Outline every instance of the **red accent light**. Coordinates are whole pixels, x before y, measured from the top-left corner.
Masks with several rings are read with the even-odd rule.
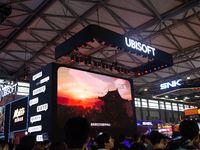
[[[98,67],[99,68],[101,68],[100,64]]]
[[[90,44],[90,42],[87,42],[87,44]]]
[[[107,67],[106,70],[109,70]]]
[[[80,62],[80,64],[83,64],[83,62]]]
[[[139,76],[142,74],[138,73],[138,77]]]
[[[148,71],[145,71],[145,73],[148,73]]]
[[[157,68],[154,68],[155,71]]]
[[[24,79],[25,81],[27,78],[27,76],[25,76]]]
[[[82,46],[78,47],[81,48],[82,48]]]
[[[130,75],[130,72],[127,74]]]
[[[162,64],[161,67],[164,67]]]
[[[88,64],[88,66],[91,66],[91,64]]]
[[[74,60],[71,60],[71,62],[74,62]]]
[[[199,87],[198,90],[200,90]]]

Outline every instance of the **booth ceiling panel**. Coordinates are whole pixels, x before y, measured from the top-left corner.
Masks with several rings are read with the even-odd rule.
[[[112,7],[116,6],[124,9],[128,11],[132,11],[131,10],[139,12],[143,12],[147,14],[151,14],[149,10],[144,7],[139,1],[135,0],[124,0],[118,1],[118,3],[115,2],[117,1],[111,0],[113,1],[108,1],[108,6],[111,6],[109,7],[114,6]],[[120,8],[119,12],[121,10]]]
[[[196,67],[200,67],[200,62],[196,61],[192,61],[192,62]]]
[[[160,14],[166,13],[168,11],[182,4],[181,2],[172,0],[162,1],[152,0],[150,1],[158,12]]]
[[[23,8],[23,5],[24,5],[30,9],[35,10],[39,5],[42,4],[42,2],[46,1],[46,0],[34,0],[33,2],[32,0],[22,3],[19,4]],[[22,5],[22,4],[24,4]]]
[[[80,16],[88,10],[93,6],[95,5],[95,3],[91,3],[76,1],[78,2],[74,1],[62,1],[66,4],[65,5],[69,6],[69,8],[73,10],[76,14]],[[59,0],[59,1],[63,2],[60,0]]]
[[[124,21],[129,23],[131,26],[132,27],[134,28],[140,26],[140,25],[145,23],[146,22],[151,20],[152,18],[153,20],[153,17],[144,15],[142,14],[131,12],[126,11],[124,10],[120,10],[116,8],[112,8],[111,6],[111,10],[115,13],[121,18],[123,18]],[[124,17],[125,16],[127,17]]]
[[[38,19],[30,25],[30,29],[33,28],[46,29],[53,29],[51,27],[40,18],[36,18]]]
[[[183,49],[189,47],[187,46],[191,47],[190,46],[198,44],[198,42],[196,41],[194,41],[183,38],[176,37],[176,41],[177,40],[180,45],[181,43],[181,46]]]
[[[7,37],[15,30],[3,30],[5,31],[0,31],[1,32],[1,36],[6,37]],[[3,39],[4,39],[4,38],[3,37]]]
[[[45,14],[50,14],[59,15],[70,16],[74,16],[70,13],[69,13],[59,1],[56,1],[52,6],[45,11]]]
[[[25,16],[18,17],[10,18],[9,17],[9,21],[13,22],[16,27],[18,27],[21,23],[22,25],[23,21],[25,21],[25,19],[29,16],[27,15]]]
[[[174,37],[178,37],[179,36],[184,38],[184,37],[193,40],[191,39],[197,40],[198,40],[198,39],[192,31],[193,30],[190,30],[186,24],[184,24],[180,26],[176,28],[175,28],[172,30],[170,31],[176,36]]]
[[[178,67],[178,69],[175,65],[175,68],[173,65],[172,67],[177,73],[181,73],[187,71],[191,70],[189,69]]]
[[[43,40],[42,39],[46,41],[51,41],[54,37],[55,36],[58,34],[54,31],[34,31],[33,33],[37,39],[38,37],[39,40]]]
[[[56,24],[54,25],[56,25],[62,29],[64,29],[74,21],[75,21],[75,19],[69,18],[65,17],[67,18],[52,17],[48,17],[50,16],[46,17],[48,20],[54,23]]]

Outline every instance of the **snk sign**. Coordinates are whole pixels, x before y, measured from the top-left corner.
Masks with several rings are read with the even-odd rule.
[[[160,90],[168,89],[172,87],[176,87],[181,86],[181,83],[178,83],[183,80],[181,79],[177,79],[179,80],[175,80],[173,81],[160,84]]]

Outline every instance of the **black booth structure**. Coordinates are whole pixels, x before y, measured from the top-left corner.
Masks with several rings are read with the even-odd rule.
[[[133,98],[133,86],[131,80],[87,71],[64,66],[59,64],[51,63],[35,72],[31,75],[30,92],[28,130],[28,134],[32,134],[36,136],[36,141],[41,141],[48,139],[51,141],[63,140],[64,138],[63,127],[66,121],[70,118],[78,116],[86,117],[90,123],[91,127],[91,136],[95,137],[100,132],[109,132],[115,136],[117,136],[122,133],[128,135],[132,135],[137,132],[135,109]]]
[[[3,127],[3,131],[1,134],[1,135],[5,141],[10,142],[11,137],[13,139],[15,138],[14,135],[16,133],[20,134],[21,131],[22,133],[23,131],[24,135],[28,128],[28,121],[29,101],[29,97],[27,96],[13,101],[4,105],[4,116]]]
[[[122,65],[125,70],[128,70],[128,72],[134,72],[136,78],[137,77],[151,73],[155,71],[163,69],[169,67],[173,65],[173,60],[172,55],[163,51],[146,44],[146,42],[144,41],[139,41],[117,33],[97,25],[89,25],[83,29],[61,44],[55,48],[55,59],[57,59],[63,56],[69,55],[69,56],[74,53],[75,52],[79,51],[79,49],[87,46],[87,45],[95,40],[104,45],[110,47],[115,47],[117,50],[131,53],[140,56],[140,55],[148,60],[147,63],[145,63],[139,66],[128,66]],[[112,61],[107,62],[103,62],[106,60],[99,60],[99,64],[100,62],[102,66],[107,63],[109,64],[109,67],[116,67],[120,68],[120,66],[116,65],[120,63]],[[84,55],[80,57],[82,58],[75,57],[78,62],[80,58],[80,61],[86,60],[91,61],[92,57],[90,56],[84,56]],[[73,61],[74,59],[73,54],[72,56]],[[95,61],[94,64],[95,66]]]
[[[64,140],[63,126],[67,120],[72,117],[79,116],[86,117],[91,124],[91,136],[95,137],[100,132],[109,132],[115,136],[115,137],[122,133],[126,135],[132,135],[137,132],[135,108],[133,97],[133,81],[129,79],[92,72],[65,66],[53,63],[51,63],[31,74],[30,83],[30,90],[29,94],[30,98],[29,105],[28,133],[36,136],[36,141],[42,141],[48,139],[51,141]],[[109,62],[110,71],[114,67],[118,67],[119,69],[123,66],[124,69],[129,72],[134,72],[136,77],[150,73],[173,65],[172,55],[141,42],[96,25],[90,25],[85,28],[55,48],[55,59],[58,59],[63,56],[67,55],[71,56],[71,60],[74,61],[74,54],[79,54],[75,56],[77,62],[83,62],[83,60],[91,65],[91,60],[98,59],[93,62],[94,67],[98,60],[98,64],[105,68]],[[94,42],[94,40],[108,46],[115,47],[121,51],[134,53],[148,59],[148,62],[136,67],[122,65],[120,67],[120,63],[110,61],[104,62],[105,60],[83,55],[78,50],[84,46],[85,48],[90,42]]]

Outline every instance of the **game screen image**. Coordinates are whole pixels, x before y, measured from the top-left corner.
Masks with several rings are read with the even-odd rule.
[[[58,70],[57,85],[57,119],[59,127],[63,128],[66,121],[70,118],[78,116],[86,117],[89,121],[91,125],[93,131],[96,130],[100,131],[108,129],[108,131],[119,131],[119,132],[127,130],[130,135],[135,122],[133,119],[132,98],[131,91],[131,85],[128,80],[88,72],[64,67],[60,67]]]

